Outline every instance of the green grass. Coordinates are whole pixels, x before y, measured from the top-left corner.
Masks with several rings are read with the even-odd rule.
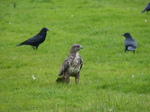
[[[80,0],[76,1],[70,0],[26,0],[16,1],[16,8],[13,7],[14,0],[1,0],[0,3],[0,78],[0,97],[0,112],[110,112],[150,112],[150,64],[149,53],[150,45],[149,33],[150,19],[150,14],[140,13],[149,1],[147,0],[97,0]],[[70,46],[75,43],[80,44],[85,48],[79,52],[85,62],[81,71],[81,78],[79,83],[77,86],[72,77],[70,85],[64,84],[56,84],[55,81],[57,77],[59,69],[63,61],[67,57]],[[50,29],[45,42],[39,46],[38,50],[34,50],[29,46],[24,46],[16,47],[17,44],[35,35],[42,27],[46,27]],[[124,53],[124,46],[123,44],[124,38],[121,34],[129,32],[138,43],[138,47],[135,54],[131,52]],[[32,76],[37,78],[33,80]]]

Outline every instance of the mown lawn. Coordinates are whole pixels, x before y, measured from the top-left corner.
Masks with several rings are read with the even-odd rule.
[[[150,51],[150,27],[150,13],[141,13],[141,12],[149,1],[147,0],[119,0],[82,0],[78,1],[68,0],[17,0],[1,0],[0,3],[0,87],[1,91],[0,108],[0,112],[149,112],[150,110]],[[85,62],[81,71],[81,76],[79,84],[77,86],[72,77],[70,85],[55,83],[59,69],[63,61],[67,56],[71,45],[76,43],[81,45],[85,48],[79,52]],[[16,45],[35,35],[40,31],[42,27],[46,27],[51,30],[47,33],[46,41],[39,46],[38,50],[33,50],[31,46],[24,46],[16,47]],[[124,53],[124,47],[123,42],[125,38],[121,34],[129,32],[138,43],[138,47],[134,54],[131,52]],[[14,9],[14,3],[16,6]]]

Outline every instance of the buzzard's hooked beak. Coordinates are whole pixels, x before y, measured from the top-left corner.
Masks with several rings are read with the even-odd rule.
[[[82,45],[81,47],[80,45],[80,49],[83,49]]]

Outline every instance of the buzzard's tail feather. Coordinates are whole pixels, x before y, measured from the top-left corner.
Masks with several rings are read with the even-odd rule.
[[[58,82],[65,82],[65,78],[58,78],[57,77],[56,82],[60,83]]]

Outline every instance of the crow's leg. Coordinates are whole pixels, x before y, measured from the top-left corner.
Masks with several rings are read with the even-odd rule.
[[[39,45],[35,46],[36,48],[34,49],[38,49],[38,47]]]
[[[125,46],[125,48],[124,52],[126,53],[126,51],[128,47],[129,46]]]
[[[35,46],[32,46],[33,49],[36,50]]]

